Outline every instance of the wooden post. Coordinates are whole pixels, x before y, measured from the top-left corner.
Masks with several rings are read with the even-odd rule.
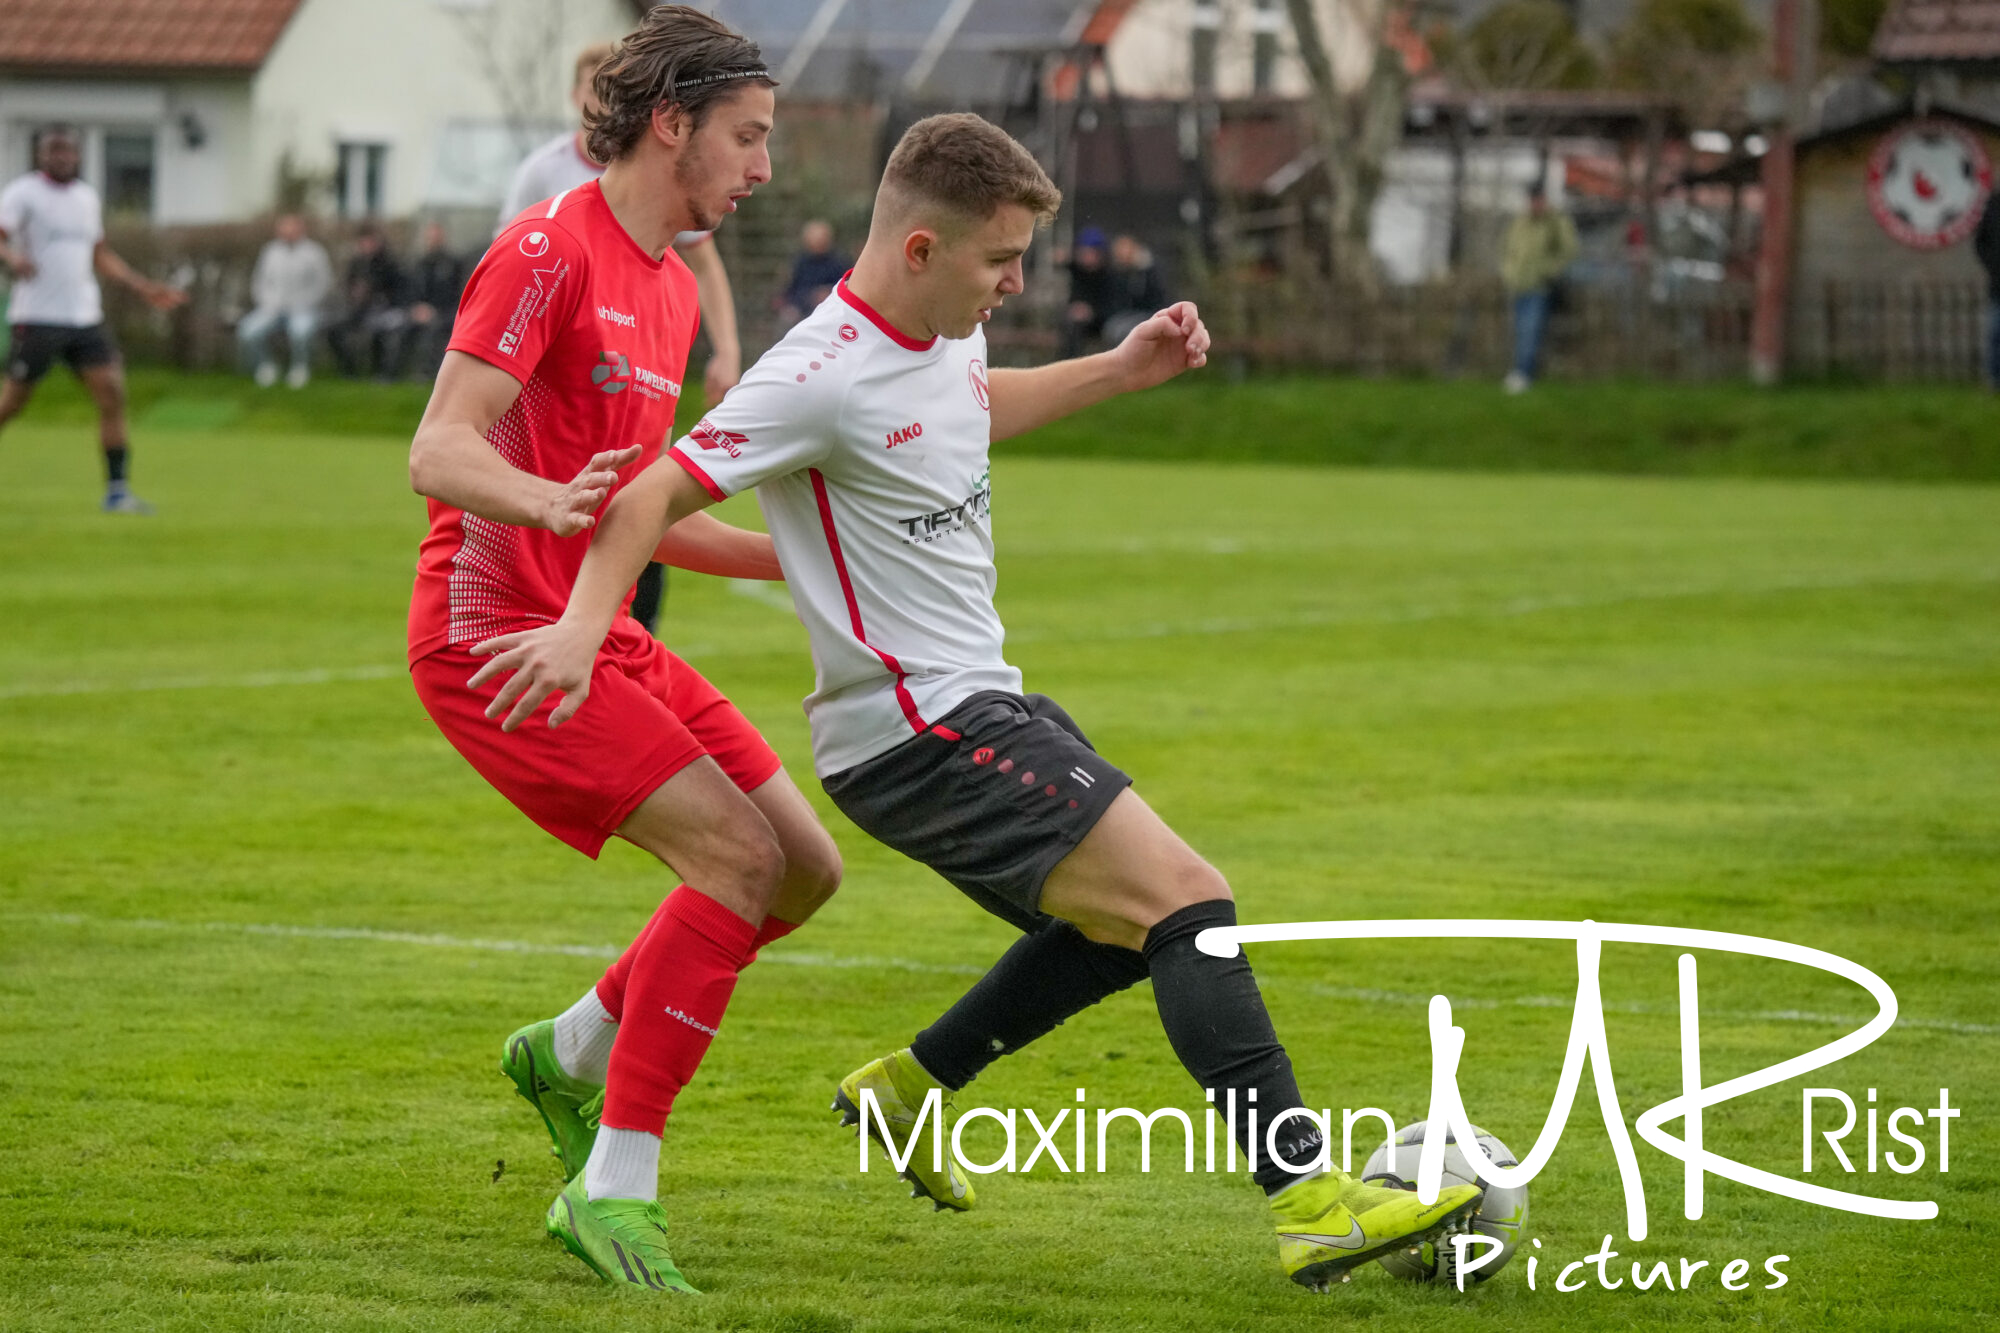
[[[1755,383],[1767,385],[1777,382],[1785,369],[1786,330],[1795,228],[1794,199],[1795,171],[1795,97],[1788,97],[1785,121],[1767,134],[1767,150],[1760,165],[1763,200],[1762,235],[1756,275],[1756,300],[1753,321],[1750,373]],[[1772,22],[1773,72],[1777,80],[1790,90],[1796,82],[1800,0],[1775,0]]]

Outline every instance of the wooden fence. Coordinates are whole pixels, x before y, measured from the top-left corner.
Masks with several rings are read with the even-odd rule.
[[[1216,338],[1215,362],[1242,372],[1328,372],[1381,376],[1501,378],[1511,364],[1511,301],[1497,283],[1486,281],[1385,288],[1371,297],[1315,281],[1263,277],[1239,280],[1217,278],[1193,289]],[[1747,373],[1753,292],[1748,282],[1683,282],[1670,287],[1637,280],[1617,286],[1577,286],[1552,319],[1542,358],[1545,376],[1555,379],[1633,378],[1691,382],[1739,379]],[[1979,378],[1987,305],[1978,284],[1898,284],[1853,282],[1795,294],[1789,353],[1791,374],[1806,378],[1963,382]],[[191,287],[190,304],[168,316],[152,312],[120,290],[107,290],[107,312],[132,359],[222,370],[234,361],[233,322],[248,304],[248,275],[265,228],[247,225],[167,230],[124,228],[114,241],[143,270],[172,276]],[[754,356],[778,336],[769,301],[789,265],[789,230],[741,228],[725,248],[736,283],[746,354]],[[988,335],[996,364],[1035,364],[1054,356],[1063,295],[1059,276],[1008,303]],[[347,246],[329,236],[338,265]]]

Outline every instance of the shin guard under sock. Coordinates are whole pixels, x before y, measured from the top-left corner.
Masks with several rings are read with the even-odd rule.
[[[1254,1166],[1253,1177],[1270,1194],[1300,1178],[1271,1159],[1266,1131],[1272,1117],[1303,1104],[1288,1055],[1277,1038],[1247,959],[1240,952],[1233,958],[1218,958],[1196,949],[1195,938],[1202,930],[1236,925],[1234,902],[1221,898],[1183,908],[1155,924],[1143,945],[1162,1025],[1177,1056],[1203,1089],[1213,1089],[1219,1105],[1235,1090],[1237,1140]],[[1293,1116],[1277,1133],[1279,1156],[1296,1166],[1319,1157],[1323,1138],[1314,1122]]]
[[[682,884],[669,897],[638,945],[629,970],[619,1031],[610,1056],[602,1125],[660,1135],[676,1095],[691,1079],[717,1031],[742,966],[750,953],[757,931],[748,921],[691,887]]]
[[[620,1021],[628,978],[633,961],[647,935],[666,914],[666,902],[663,903],[625,952],[608,968],[595,987],[597,998],[614,1023]],[[791,923],[768,915],[758,929],[744,966],[755,961],[759,950],[767,944],[783,938],[799,928],[799,923]]]
[[[960,1089],[994,1060],[1046,1034],[1071,1016],[1147,976],[1145,956],[1135,951],[1089,941],[1074,925],[1053,918],[1015,943],[961,999],[916,1038],[910,1049],[922,1068],[950,1090]]]

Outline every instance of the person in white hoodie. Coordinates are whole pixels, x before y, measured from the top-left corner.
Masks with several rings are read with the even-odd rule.
[[[254,365],[257,384],[269,388],[279,375],[270,344],[271,336],[281,324],[285,328],[291,363],[286,383],[297,389],[309,381],[311,345],[320,321],[322,306],[332,287],[333,277],[329,256],[323,246],[308,236],[304,216],[287,212],[276,219],[274,236],[261,250],[252,276],[253,309],[238,323],[237,334],[244,362]]]

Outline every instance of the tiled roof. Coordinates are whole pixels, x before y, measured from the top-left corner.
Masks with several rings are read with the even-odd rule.
[[[1930,61],[2000,61],[2000,0],[1893,0],[1874,37],[1873,54],[1880,60],[1899,63],[1918,63]]]
[[[262,65],[301,0],[7,0],[0,4],[0,66],[15,70],[83,71],[102,70],[187,70],[252,72]]]

